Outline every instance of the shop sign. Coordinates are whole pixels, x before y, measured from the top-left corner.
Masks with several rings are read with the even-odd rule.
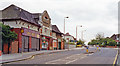
[[[40,38],[40,34],[39,36],[40,33],[36,31],[25,28],[21,28],[23,29],[21,31],[22,35],[29,36],[33,37]],[[23,33],[22,34],[22,32],[23,32]]]

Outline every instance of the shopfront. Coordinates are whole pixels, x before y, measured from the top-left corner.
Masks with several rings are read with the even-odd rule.
[[[32,37],[31,40],[31,50],[33,51],[35,51],[38,50],[36,51],[40,50],[40,39],[38,38]]]
[[[58,49],[61,49],[61,39],[58,39]]]
[[[52,38],[47,36],[42,36],[42,50],[52,50],[53,46],[52,48]]]
[[[22,52],[28,52],[29,50],[29,37],[27,36],[22,36]]]
[[[36,31],[31,30],[26,28],[22,28],[21,32],[22,30],[22,52],[35,51],[40,50],[40,33]]]
[[[53,49],[56,50],[57,50],[57,40],[53,40]]]

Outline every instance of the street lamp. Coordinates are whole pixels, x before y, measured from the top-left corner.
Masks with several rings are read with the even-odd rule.
[[[68,16],[66,17],[64,17],[64,34],[65,34],[65,18],[70,18]],[[65,36],[66,35],[64,35],[64,41],[65,40]],[[69,49],[69,44],[68,46],[68,51]],[[64,42],[64,46],[65,45],[65,41]]]
[[[68,17],[64,17],[64,35],[65,33],[65,18],[70,18]]]
[[[77,27],[82,27],[82,25],[77,25],[76,28],[76,41],[77,39]]]

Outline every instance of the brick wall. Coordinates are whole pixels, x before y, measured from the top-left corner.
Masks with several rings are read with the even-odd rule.
[[[31,44],[31,39],[33,38],[29,37],[29,50],[30,52],[32,47]]]
[[[12,41],[11,48],[11,53],[18,53],[18,41],[14,41],[13,43]]]
[[[3,49],[3,53],[6,54],[8,53],[8,44],[4,44]]]
[[[61,45],[61,49],[64,49],[64,42],[62,40]]]

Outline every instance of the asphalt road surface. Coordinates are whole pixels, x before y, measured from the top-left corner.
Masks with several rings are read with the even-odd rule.
[[[9,63],[10,64],[113,64],[117,51],[116,49],[105,48],[101,48],[101,49],[100,51],[96,51],[96,48],[90,48],[89,51],[91,52],[95,52],[93,53],[88,54],[84,53],[86,52],[86,49],[77,49],[68,51],[64,51],[62,52],[49,54],[41,55],[36,56],[32,59],[22,61]]]

